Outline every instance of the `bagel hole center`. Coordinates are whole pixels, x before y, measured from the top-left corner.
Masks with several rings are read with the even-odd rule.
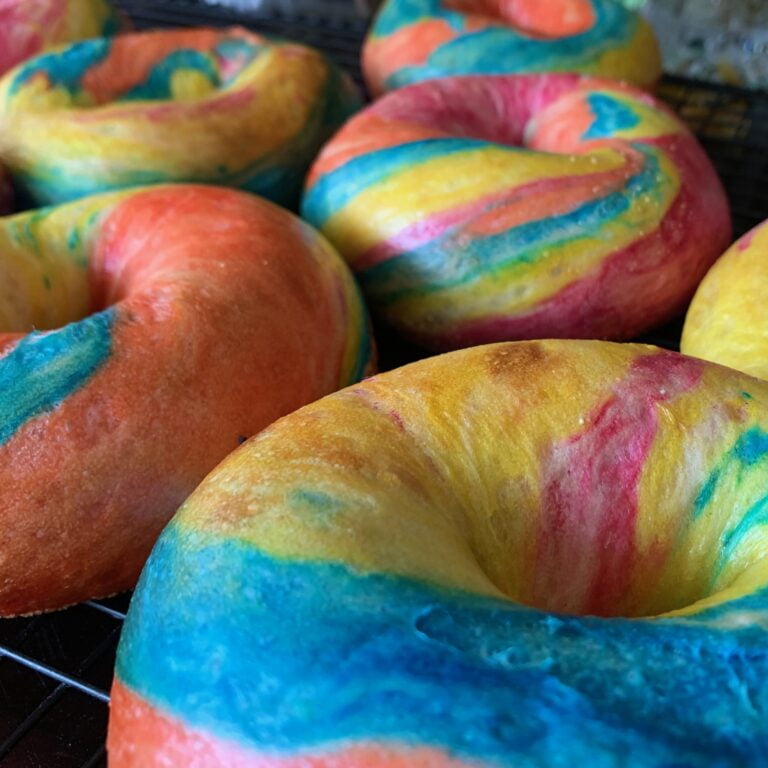
[[[482,17],[505,24],[530,37],[552,39],[574,36],[588,31],[596,22],[591,0],[549,0],[545,3],[541,0],[443,0],[446,9],[470,15]]]
[[[635,127],[641,119],[613,93],[577,89],[572,74],[555,76],[553,85],[546,88],[546,97],[542,96],[543,82],[537,74],[524,81],[503,77],[490,81],[479,79],[434,80],[430,84],[431,98],[415,104],[407,98],[392,112],[391,119],[409,121],[427,129],[431,137],[442,137],[487,142],[520,151],[549,163],[554,155],[576,177],[612,173],[619,185],[646,163],[645,156],[628,141],[615,135],[622,127]],[[620,118],[622,125],[615,124]]]
[[[92,271],[90,267],[92,245],[85,231],[77,226],[62,225],[62,221],[56,215],[46,216],[45,210],[20,213],[0,219],[0,354],[2,350],[2,340],[36,331],[51,331],[85,319],[105,308],[97,298]]]
[[[701,535],[685,530],[694,513],[691,509],[673,510],[668,517],[656,514],[658,531],[638,533],[636,515],[621,508],[621,494],[608,493],[613,499],[611,506],[600,509],[599,504],[569,505],[558,488],[537,511],[529,505],[515,503],[513,508],[524,508],[533,532],[525,536],[510,520],[509,506],[490,515],[487,529],[475,529],[471,548],[477,563],[488,580],[509,600],[537,610],[568,615],[613,618],[647,618],[685,609],[705,600],[714,604],[768,586],[768,513],[755,514],[755,509],[768,509],[768,496],[752,499],[724,499],[721,522],[701,528]],[[607,490],[598,487],[583,491],[599,500]]]

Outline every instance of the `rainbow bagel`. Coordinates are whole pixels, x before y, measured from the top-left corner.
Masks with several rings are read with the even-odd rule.
[[[501,75],[544,72],[575,72],[626,81],[642,87],[653,87],[661,75],[661,61],[658,45],[651,27],[637,12],[629,10],[615,0],[431,0],[387,0],[378,13],[363,48],[363,69],[369,89],[376,94],[423,80],[456,75]]]
[[[683,124],[651,97],[618,84],[570,75],[526,75],[454,78],[418,84],[389,94],[350,120],[322,151],[308,178],[302,215],[325,234],[355,270],[372,307],[397,329],[425,346],[446,349],[506,339],[548,337],[631,338],[682,310],[710,265],[730,241],[730,216],[724,191],[705,153]]]
[[[305,172],[322,143],[359,104],[352,83],[316,50],[290,43],[272,43],[242,28],[155,31],[91,40],[41,56],[8,73],[0,83],[0,127],[5,135],[0,150],[23,195],[34,205],[56,204],[98,192],[149,183],[195,181],[242,188],[287,205],[296,204]]]
[[[360,378],[371,356],[362,303],[345,265],[321,237],[285,211],[243,192],[212,187],[163,186],[97,196],[61,207],[21,214],[0,220],[0,342],[0,616],[37,612],[131,587],[158,533],[176,508],[214,465],[245,439],[281,415]],[[31,328],[59,330],[23,334]]]
[[[134,595],[119,651],[108,744],[111,768],[483,768],[763,766],[768,746],[768,384],[727,369],[650,346],[553,341],[486,346],[433,358],[368,380],[286,417],[243,446],[207,477],[161,536]]]
[[[122,25],[122,17],[108,0],[0,0],[0,75],[27,59],[51,47],[84,39],[114,34]]]
[[[734,368],[768,380],[768,318],[766,311],[768,296],[768,222],[764,222],[740,239],[716,262],[699,287],[687,314],[681,345],[682,352]]]

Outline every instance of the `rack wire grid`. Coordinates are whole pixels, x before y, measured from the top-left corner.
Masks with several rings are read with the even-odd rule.
[[[0,767],[5,768],[100,768],[106,765],[104,741],[108,716],[108,700],[117,643],[129,598],[126,594],[112,599],[91,601],[60,612],[28,618],[0,620]],[[731,201],[736,235],[741,234],[768,216],[768,92],[744,90],[669,77],[660,87],[660,96],[673,106],[699,137],[719,171]],[[320,48],[360,83],[359,56],[361,42],[369,20],[371,0],[263,0],[256,9],[236,9],[237,0],[223,0],[217,5],[196,0],[122,0],[122,6],[138,27],[242,24],[265,34],[289,38]],[[417,356],[420,351],[399,344],[384,328],[379,331],[383,368]],[[680,319],[643,338],[672,349],[679,345]]]

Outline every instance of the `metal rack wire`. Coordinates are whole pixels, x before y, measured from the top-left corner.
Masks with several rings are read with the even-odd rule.
[[[89,602],[61,612],[33,617],[0,621],[0,764],[5,768],[93,768],[106,765],[104,742],[108,712],[107,705],[117,642],[129,597],[124,595],[110,600]]]
[[[660,96],[672,106],[698,136],[716,166],[730,198],[736,236],[740,235],[768,217],[768,114],[768,93],[706,84],[679,78],[667,78],[660,89]]]
[[[96,768],[106,765],[104,739],[108,714],[107,703],[117,640],[128,602],[127,595],[108,600],[92,601],[61,612],[24,619],[0,621],[0,767],[5,768]],[[660,95],[673,106],[699,136],[721,174],[732,204],[736,234],[741,234],[768,215],[768,94],[700,83],[677,78],[665,79]],[[196,0],[123,0],[122,4],[139,28],[154,26],[243,24],[269,35],[287,37],[321,48],[360,82],[359,49],[367,22],[367,0],[307,0],[303,4],[290,0],[264,0],[257,10],[241,11]],[[403,346],[385,332],[381,334],[383,368],[418,356],[418,350]],[[644,339],[673,349],[678,344],[680,325],[678,320]]]

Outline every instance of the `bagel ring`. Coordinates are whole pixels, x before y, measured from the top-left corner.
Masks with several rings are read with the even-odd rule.
[[[556,768],[577,765],[641,768],[763,765],[768,746],[768,383],[698,360],[652,347],[598,342],[548,341],[484,346],[427,359],[348,388],[287,416],[244,445],[208,476],[161,535],[134,594],[118,653],[108,745],[112,768],[360,768]]]
[[[306,170],[322,143],[360,103],[351,81],[317,51],[297,44],[271,42],[242,28],[218,30],[201,28],[142,32],[86,41],[34,58],[7,74],[0,83],[0,154],[14,177],[19,192],[31,206],[56,204],[99,192],[150,183],[175,182],[202,182],[242,188],[288,206],[295,206]]]
[[[109,595],[132,586],[155,539],[176,508],[207,473],[238,444],[280,416],[362,377],[371,355],[363,305],[347,267],[321,237],[289,213],[247,193],[223,188],[177,185],[118,192],[0,219],[0,456],[0,615],[9,616],[59,608],[85,599]]]
[[[386,0],[377,15],[363,48],[363,69],[369,89],[376,94],[423,80],[456,75],[502,75],[544,72],[575,72],[630,82],[643,88],[652,88],[661,76],[661,57],[654,33],[643,17],[614,0],[450,0]]]
[[[426,347],[444,349],[512,339],[562,337],[629,339],[683,311],[706,271],[730,241],[730,216],[726,196],[712,164],[692,134],[668,109],[645,94],[618,84],[570,74],[449,78],[421,83],[388,94],[348,121],[322,150],[307,179],[301,214],[330,239],[355,272],[373,310],[397,330]]]

